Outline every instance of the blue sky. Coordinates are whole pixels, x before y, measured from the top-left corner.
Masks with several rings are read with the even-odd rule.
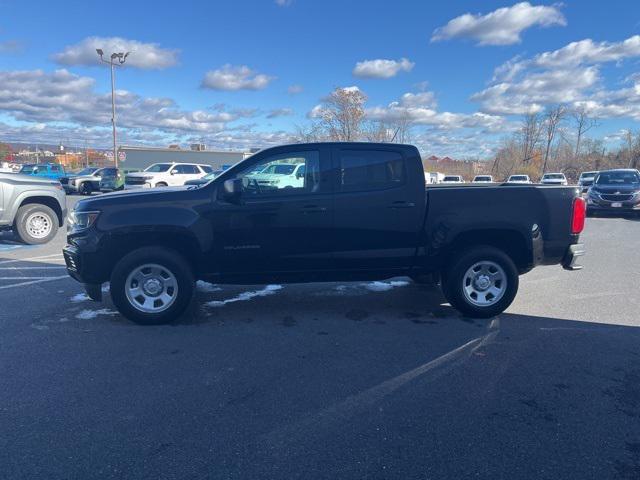
[[[489,157],[499,138],[514,130],[521,113],[561,102],[586,108],[600,120],[600,126],[589,133],[615,144],[622,129],[637,129],[640,113],[640,43],[640,1],[572,1],[561,3],[486,1],[425,2],[413,1],[258,0],[170,2],[57,2],[0,0],[0,140],[55,141],[109,145],[109,72],[98,63],[94,46],[120,46],[134,50],[124,68],[117,71],[118,104],[123,143],[163,144],[201,140],[218,149],[258,147],[288,141],[296,126],[309,122],[309,113],[333,88],[356,86],[368,96],[367,113],[371,119],[391,119],[408,114],[415,124],[413,131],[416,143],[428,154]]]

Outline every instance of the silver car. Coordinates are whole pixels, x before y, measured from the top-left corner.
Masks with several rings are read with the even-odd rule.
[[[12,230],[26,244],[43,244],[54,238],[59,228],[63,226],[66,215],[66,195],[59,181],[20,174],[12,174],[0,173],[0,230]]]

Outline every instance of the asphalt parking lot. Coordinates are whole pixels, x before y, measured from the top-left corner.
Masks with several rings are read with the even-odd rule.
[[[559,267],[539,268],[521,278],[520,293],[508,312],[490,321],[463,318],[446,305],[438,291],[398,278],[382,282],[330,283],[311,285],[234,286],[198,284],[198,303],[182,324],[141,328],[119,317],[109,300],[99,305],[87,299],[79,285],[66,276],[62,261],[63,231],[48,246],[28,247],[17,244],[5,233],[0,238],[0,479],[34,479],[147,478],[151,479],[244,478],[557,479],[639,479],[640,471],[640,221],[620,218],[589,218],[583,238],[588,250],[582,272],[565,272]]]

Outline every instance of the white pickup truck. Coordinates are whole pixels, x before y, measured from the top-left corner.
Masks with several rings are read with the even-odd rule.
[[[248,182],[256,182],[260,187],[267,188],[275,188],[280,189],[289,187],[294,188],[299,188],[304,185],[305,171],[305,164],[285,163],[273,163],[262,170],[253,174],[248,177]]]

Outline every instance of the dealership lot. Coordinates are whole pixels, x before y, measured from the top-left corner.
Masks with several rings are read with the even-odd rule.
[[[47,246],[28,247],[16,243],[3,233],[0,243],[0,478],[533,478],[640,478],[640,271],[638,267],[640,220],[619,218],[589,218],[583,238],[588,250],[582,272],[565,272],[559,267],[542,267],[522,277],[520,293],[510,309],[495,320],[464,319],[447,306],[438,291],[398,278],[382,282],[331,283],[311,285],[236,286],[198,285],[198,303],[183,322],[174,326],[138,327],[118,316],[107,296],[104,304],[92,303],[65,273],[62,259],[63,231]]]

